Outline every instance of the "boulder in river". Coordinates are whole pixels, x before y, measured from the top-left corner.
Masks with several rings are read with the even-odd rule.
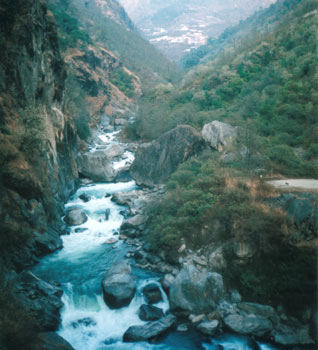
[[[159,308],[152,305],[150,305],[142,304],[139,310],[139,316],[141,320],[146,321],[154,321],[158,320],[164,316],[163,311],[163,310]]]
[[[63,338],[56,333],[54,332],[44,332],[38,334],[32,347],[33,350],[74,350],[74,348]]]
[[[111,144],[105,151],[105,155],[106,155],[108,159],[112,159],[123,155],[124,151],[124,149],[120,146],[116,144]]]
[[[109,182],[115,180],[116,174],[112,166],[110,161],[107,156],[107,151],[103,150],[98,150],[100,151],[90,152],[80,155],[77,159],[79,173],[86,177],[95,181]]]
[[[175,128],[159,137],[158,139],[150,143],[144,144],[139,147],[136,153],[135,159],[130,169],[130,173],[139,185],[153,186],[157,184],[163,184],[176,169],[179,165],[193,155],[199,152],[204,146],[204,142],[199,132],[196,131],[192,126],[183,125]]]
[[[223,319],[225,326],[229,328],[230,330],[240,334],[252,335],[260,337],[267,335],[272,331],[273,325],[267,318],[259,316],[252,314],[247,314],[243,313],[241,314],[233,314],[229,315]]]
[[[146,222],[148,218],[147,216],[138,214],[128,219],[123,222],[120,229],[123,230],[131,229],[142,228]]]
[[[84,193],[79,196],[79,197],[82,201],[87,202],[89,202],[91,199],[92,198],[88,195]]]
[[[88,218],[84,210],[78,207],[72,207],[68,209],[64,218],[64,220],[68,225],[73,226],[80,225],[84,223],[88,220]]]
[[[106,303],[110,308],[115,309],[123,307],[129,305],[135,294],[136,290],[136,283],[135,279],[132,275],[132,270],[130,265],[127,260],[115,263],[114,263],[104,277],[102,283],[102,287],[103,291],[104,299]]]
[[[156,283],[150,283],[143,288],[143,293],[145,298],[149,304],[154,304],[159,302],[162,301],[162,295],[161,291],[159,287]]]
[[[219,321],[217,320],[211,320],[213,321],[208,321],[200,323],[197,328],[203,333],[211,336],[215,334],[217,329],[219,325]]]
[[[204,140],[213,148],[219,151],[222,151],[224,147],[229,147],[238,136],[238,128],[234,127],[229,124],[225,123],[216,120],[206,124],[205,124],[201,132]]]
[[[224,290],[223,279],[221,275],[217,273],[200,271],[193,265],[189,264],[182,269],[171,284],[169,292],[169,299],[172,310],[181,310],[196,314],[204,313],[215,310],[217,304],[224,295]]]
[[[155,337],[165,332],[169,329],[174,325],[176,321],[176,317],[171,314],[157,321],[149,322],[144,325],[137,326],[133,326],[129,327],[127,331],[124,333],[123,340],[125,342],[129,342],[146,341]]]

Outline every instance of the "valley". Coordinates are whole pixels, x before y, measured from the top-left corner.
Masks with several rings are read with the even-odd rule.
[[[128,13],[142,34],[147,39],[174,61],[179,61],[186,52],[205,44],[210,37],[214,38],[220,35],[225,29],[234,25],[251,15],[260,8],[266,8],[276,0],[254,1],[199,1],[201,2],[185,0],[161,1],[151,0],[143,1],[125,0],[121,0],[121,3]]]
[[[0,204],[0,350],[104,350],[109,349],[164,350],[314,350],[317,346],[318,313],[317,304],[318,200],[317,194],[318,154],[317,106],[318,102],[317,21],[318,11],[316,0],[238,1],[194,1],[114,0],[0,0]]]

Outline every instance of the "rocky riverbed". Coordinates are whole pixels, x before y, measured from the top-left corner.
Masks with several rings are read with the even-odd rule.
[[[309,333],[309,325],[287,316],[283,309],[275,309],[270,306],[243,301],[238,291],[226,289],[222,275],[213,271],[206,257],[190,250],[183,244],[178,249],[179,261],[173,265],[168,264],[163,253],[153,254],[145,238],[148,220],[145,209],[149,201],[158,200],[165,192],[160,176],[152,188],[139,188],[127,172],[134,159],[135,145],[120,143],[118,139],[118,131],[100,132],[96,136],[96,143],[85,153],[79,156],[80,173],[83,177],[82,185],[66,205],[65,221],[69,226],[69,234],[62,236],[63,249],[45,258],[34,268],[34,273],[46,280],[55,281],[56,289],[52,289],[52,294],[58,297],[63,293],[62,300],[64,304],[61,313],[61,322],[58,334],[68,341],[75,350],[126,349],[125,342],[132,342],[131,349],[161,349],[165,350],[188,349],[278,349],[280,345],[290,346],[295,344],[310,345],[314,343]],[[202,137],[190,128],[181,127],[174,130],[172,139],[178,140],[177,135],[186,133],[189,141],[177,148],[184,153],[180,162],[191,155],[191,141],[195,148],[202,147]],[[143,147],[150,154],[149,147],[156,148],[159,159],[170,136],[163,136],[159,141]],[[143,156],[140,149],[134,167],[132,174],[138,172],[138,163]],[[169,153],[166,159],[170,159],[172,172],[177,165]],[[61,307],[56,301],[56,316]]]

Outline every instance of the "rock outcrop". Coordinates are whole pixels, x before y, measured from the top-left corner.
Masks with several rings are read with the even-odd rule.
[[[42,332],[44,333],[39,333],[39,334],[36,339],[32,349],[35,350],[74,350],[74,348],[64,339],[56,333],[54,332]]]
[[[64,109],[64,86],[66,74],[64,64],[59,52],[57,34],[55,24],[46,7],[45,2],[27,0],[22,3],[5,2],[1,5],[0,16],[1,25],[0,36],[6,39],[1,41],[0,76],[0,120],[1,172],[0,191],[1,195],[0,212],[0,245],[3,249],[1,256],[13,267],[19,269],[32,265],[40,255],[58,247],[59,236],[65,226],[61,220],[63,212],[63,204],[76,186],[77,169],[74,157],[77,150],[76,133],[71,118]]]
[[[141,145],[137,151],[135,159],[130,170],[132,176],[136,181],[140,185],[152,186],[164,183],[174,171],[176,171],[179,164],[183,162],[200,151],[204,145],[201,135],[194,128],[184,125],[183,126],[179,126],[161,136],[156,140],[150,143]]]
[[[132,270],[127,260],[122,262],[114,263],[104,277],[102,283],[102,287],[103,291],[104,299],[106,303],[110,308],[115,309],[123,307],[129,305],[135,294],[136,290],[136,283],[135,279],[132,275]]]
[[[244,302],[240,302],[231,304],[223,300],[218,306],[218,313],[226,329],[233,331],[239,334],[260,337],[272,338],[276,343],[284,345],[309,344],[314,344],[314,342],[310,335],[309,326],[301,323],[294,318],[287,318],[286,315],[280,315],[272,306],[254,303]]]
[[[192,265],[186,265],[179,273],[171,284],[169,292],[169,299],[172,310],[181,310],[196,314],[204,313],[212,311],[216,309],[218,303],[224,295],[223,277],[220,274],[206,271],[202,272],[198,270]]]
[[[131,342],[144,341],[149,340],[165,332],[173,326],[176,320],[176,317],[172,315],[169,315],[159,320],[154,322],[148,322],[147,324],[139,326],[133,326],[129,327],[127,331],[124,334],[123,338],[124,342]]]
[[[116,174],[112,166],[110,161],[107,156],[107,151],[101,151],[90,152],[82,154],[77,158],[78,169],[80,174],[94,181],[108,182],[115,180]]]
[[[221,151],[230,146],[237,137],[238,135],[238,128],[222,122],[216,120],[209,123],[205,124],[201,132],[203,139],[213,148],[219,151]]]
[[[264,336],[269,334],[273,326],[271,322],[267,319],[263,317],[252,314],[246,315],[233,314],[224,318],[224,324],[231,330],[237,333],[242,334],[254,335],[259,337]]]
[[[43,331],[53,331],[58,329],[60,318],[60,310],[64,304],[61,301],[61,297],[63,293],[62,289],[46,282],[40,279],[30,272],[23,272],[19,279],[19,298],[21,303],[28,314],[33,316],[36,321],[37,329]]]
[[[308,325],[304,325],[299,322],[295,320],[293,322],[289,322],[289,324],[278,324],[275,328],[271,333],[276,343],[281,344],[287,346],[289,345],[300,344],[304,345],[315,344],[314,340],[311,338]]]

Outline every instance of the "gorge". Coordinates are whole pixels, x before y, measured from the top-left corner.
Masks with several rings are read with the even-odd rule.
[[[299,189],[289,177],[306,178],[315,184],[317,177],[316,76],[314,29],[318,13],[313,0],[280,0],[208,43],[202,56],[199,48],[187,57],[189,71],[182,71],[141,37],[126,13],[117,1],[0,0],[0,148],[0,350],[21,349],[161,349],[165,350],[234,349],[315,349],[317,345],[317,192],[315,188]],[[243,40],[247,31],[254,32],[255,24],[259,29],[248,44]],[[284,185],[275,189],[268,181],[282,179]]]

